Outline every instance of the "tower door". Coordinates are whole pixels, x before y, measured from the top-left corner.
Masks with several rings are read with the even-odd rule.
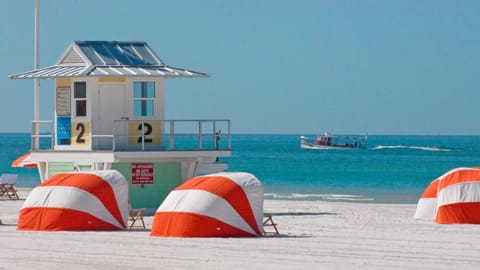
[[[98,92],[98,102],[96,109],[98,112],[96,116],[92,119],[94,129],[93,133],[97,135],[114,135],[114,120],[119,120],[126,119],[127,115],[126,99],[125,94],[125,84],[100,84]],[[98,137],[95,141],[99,142],[103,145],[108,144],[111,146],[112,138]]]

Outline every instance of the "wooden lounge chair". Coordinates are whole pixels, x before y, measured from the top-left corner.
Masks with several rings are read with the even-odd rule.
[[[131,208],[131,204],[129,200],[129,210],[128,225],[128,229],[130,230],[134,228],[142,229],[146,229],[146,228],[143,217],[143,211],[146,209],[142,208],[137,208],[135,209]],[[134,224],[138,221],[142,223],[137,225]]]
[[[277,227],[277,223],[274,222],[272,214],[265,213],[264,216],[265,220],[264,218],[263,224],[264,228],[263,234],[266,236],[273,235],[278,235],[280,234]],[[274,231],[269,231],[265,230],[265,227],[272,227]]]
[[[17,181],[18,175],[16,174],[2,174],[0,177],[0,197],[6,195],[11,199],[19,199],[19,197],[17,191],[15,187]]]

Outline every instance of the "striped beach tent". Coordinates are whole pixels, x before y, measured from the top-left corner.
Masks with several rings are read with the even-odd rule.
[[[22,155],[12,162],[11,166],[14,167],[20,167],[33,168],[37,167],[37,162],[31,161],[31,153],[27,153],[23,155]]]
[[[249,237],[262,235],[263,229],[263,188],[259,180],[251,174],[240,172],[227,172],[196,177],[189,180],[171,192],[156,211],[152,225],[151,236],[180,237]]]
[[[45,230],[49,231],[64,230],[120,230],[126,228],[128,215],[128,183],[122,174],[113,170],[100,171],[61,173],[53,176],[32,190],[26,199],[20,211],[17,230]]]
[[[436,195],[435,207],[431,207],[430,215],[424,210],[423,217],[432,217],[436,223],[445,224],[480,224],[480,168],[456,168],[446,173],[439,178],[437,182],[432,182],[425,192],[430,188],[430,198],[434,201],[433,196]],[[418,209],[422,207],[420,198],[417,208],[417,212],[423,212]],[[436,188],[436,193],[434,192]]]
[[[438,184],[441,179],[436,179],[429,184],[421,196],[417,204],[415,213],[414,218],[419,219],[423,219],[434,220],[435,216],[437,204],[437,198]]]

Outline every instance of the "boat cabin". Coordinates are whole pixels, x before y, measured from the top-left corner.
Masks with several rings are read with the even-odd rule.
[[[67,49],[55,65],[9,76],[12,79],[55,79],[55,89],[41,89],[45,91],[55,91],[55,106],[52,110],[53,118],[45,120],[35,119],[32,123],[31,159],[37,163],[41,181],[62,172],[113,169],[117,170],[130,180],[129,191],[133,207],[156,208],[171,190],[185,181],[197,175],[222,171],[227,168],[227,163],[217,161],[219,157],[230,157],[231,153],[230,121],[222,119],[215,120],[199,119],[170,120],[165,118],[164,90],[164,80],[168,78],[209,78],[208,74],[165,65],[146,42],[94,41],[74,41]]]

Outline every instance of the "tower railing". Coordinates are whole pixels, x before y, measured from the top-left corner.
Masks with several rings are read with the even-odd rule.
[[[94,151],[98,150],[105,151],[219,151],[232,149],[230,120],[147,120],[123,120],[115,120],[113,124],[113,129],[111,134],[96,134],[94,130],[87,136],[91,140],[81,147],[63,142],[61,145],[57,142],[59,135],[65,138],[65,134],[56,134],[53,121],[32,121],[32,150],[37,151],[43,150],[50,151],[74,150],[85,151]]]

